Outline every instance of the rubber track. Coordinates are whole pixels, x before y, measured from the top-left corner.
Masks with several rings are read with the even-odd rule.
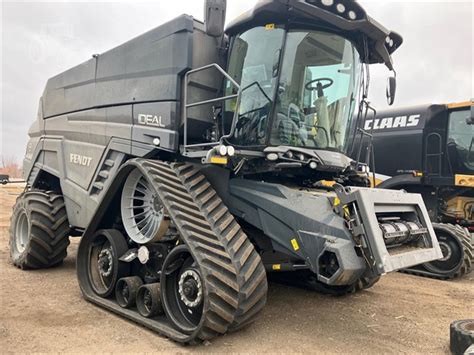
[[[14,265],[22,269],[34,269],[47,268],[60,264],[67,255],[67,248],[70,242],[69,239],[70,229],[64,202],[62,195],[57,194],[51,191],[35,190],[30,190],[21,194],[17,199],[14,207],[10,225],[10,248],[11,258]],[[31,223],[30,242],[26,249],[23,253],[19,254],[15,252],[13,233],[16,215],[23,209],[27,211]]]
[[[449,233],[457,239],[461,243],[463,250],[463,260],[458,269],[453,273],[449,275],[442,275],[434,273],[424,268],[423,264],[413,268],[401,270],[401,272],[409,274],[443,280],[447,280],[459,278],[471,272],[474,261],[474,243],[472,235],[464,228],[458,225],[433,223],[433,227],[436,229],[443,229],[444,231]]]
[[[197,340],[206,340],[244,326],[254,321],[266,303],[267,285],[266,273],[260,257],[232,215],[199,169],[189,164],[179,163],[167,163],[156,161],[137,159],[136,163],[146,172],[147,178],[151,180],[161,199],[200,268],[203,277],[206,281],[207,288],[204,290],[208,304],[204,306],[203,316],[200,326],[191,337]]]

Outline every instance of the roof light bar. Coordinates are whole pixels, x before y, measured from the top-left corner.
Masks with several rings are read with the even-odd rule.
[[[355,8],[352,7],[351,4],[346,2],[343,4],[341,0],[305,0],[305,2],[311,5],[316,6],[346,19],[353,21],[362,19],[362,16],[359,16]]]

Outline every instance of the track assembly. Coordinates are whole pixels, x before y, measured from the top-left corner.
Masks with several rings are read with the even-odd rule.
[[[125,236],[116,231],[100,231],[94,234],[86,231],[80,245],[78,255],[78,276],[85,298],[177,341],[186,343],[205,340],[252,322],[258,315],[266,302],[267,281],[264,267],[253,246],[203,175],[190,164],[170,164],[140,159],[132,161],[124,168],[132,171],[125,182],[121,198],[123,217],[128,219],[125,229],[133,232],[130,238],[139,250],[130,252]],[[143,284],[136,292],[137,285],[132,286],[135,296],[131,296],[130,283],[134,263],[144,263],[148,265],[163,254],[151,248],[165,216],[156,210],[169,211],[169,217],[178,231],[181,244],[172,248],[163,263],[159,283]],[[117,302],[109,297],[119,279],[116,290]],[[115,234],[115,244],[110,242],[106,236]],[[127,254],[135,254],[138,258],[126,258]],[[248,278],[238,277],[244,270]],[[111,270],[109,255],[113,256]],[[147,277],[153,277],[147,270]],[[111,277],[115,277],[113,282],[109,281]]]

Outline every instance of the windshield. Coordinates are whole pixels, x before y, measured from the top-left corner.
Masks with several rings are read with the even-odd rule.
[[[318,31],[305,31],[297,30],[286,32],[280,28],[266,26],[254,28],[237,37],[234,41],[229,63],[229,72],[241,86],[241,100],[233,143],[240,145],[286,145],[304,147],[315,149],[330,149],[345,151],[350,121],[354,107],[360,69],[359,56],[351,42],[337,35]],[[226,111],[235,111],[235,102],[227,104]],[[231,94],[231,84],[227,88],[227,94]],[[284,43],[285,49],[283,55],[281,49]]]
[[[341,151],[345,150],[352,113],[354,107],[359,70],[359,62],[357,53],[351,42],[337,35],[321,32],[308,32],[294,31],[287,34],[286,44],[278,93],[276,116],[272,128],[271,143],[275,145],[289,145],[325,149],[330,148]]]

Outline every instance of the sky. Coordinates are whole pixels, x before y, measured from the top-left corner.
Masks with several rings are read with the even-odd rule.
[[[1,85],[0,154],[21,161],[25,151],[28,129],[36,118],[38,102],[48,78],[89,59],[93,53],[101,53],[184,13],[203,19],[203,0],[194,0],[107,2],[80,1],[30,2],[1,0],[0,79]],[[464,101],[474,97],[474,72],[473,33],[474,1],[407,1],[361,0],[360,2],[371,16],[388,28],[399,32],[404,38],[403,46],[393,55],[397,76],[397,94],[394,106],[405,106],[426,103],[444,103]],[[382,65],[372,65],[371,70],[371,86],[369,98],[374,106],[380,110],[386,108],[385,89],[388,70]],[[256,0],[228,0],[227,23],[255,4]]]

